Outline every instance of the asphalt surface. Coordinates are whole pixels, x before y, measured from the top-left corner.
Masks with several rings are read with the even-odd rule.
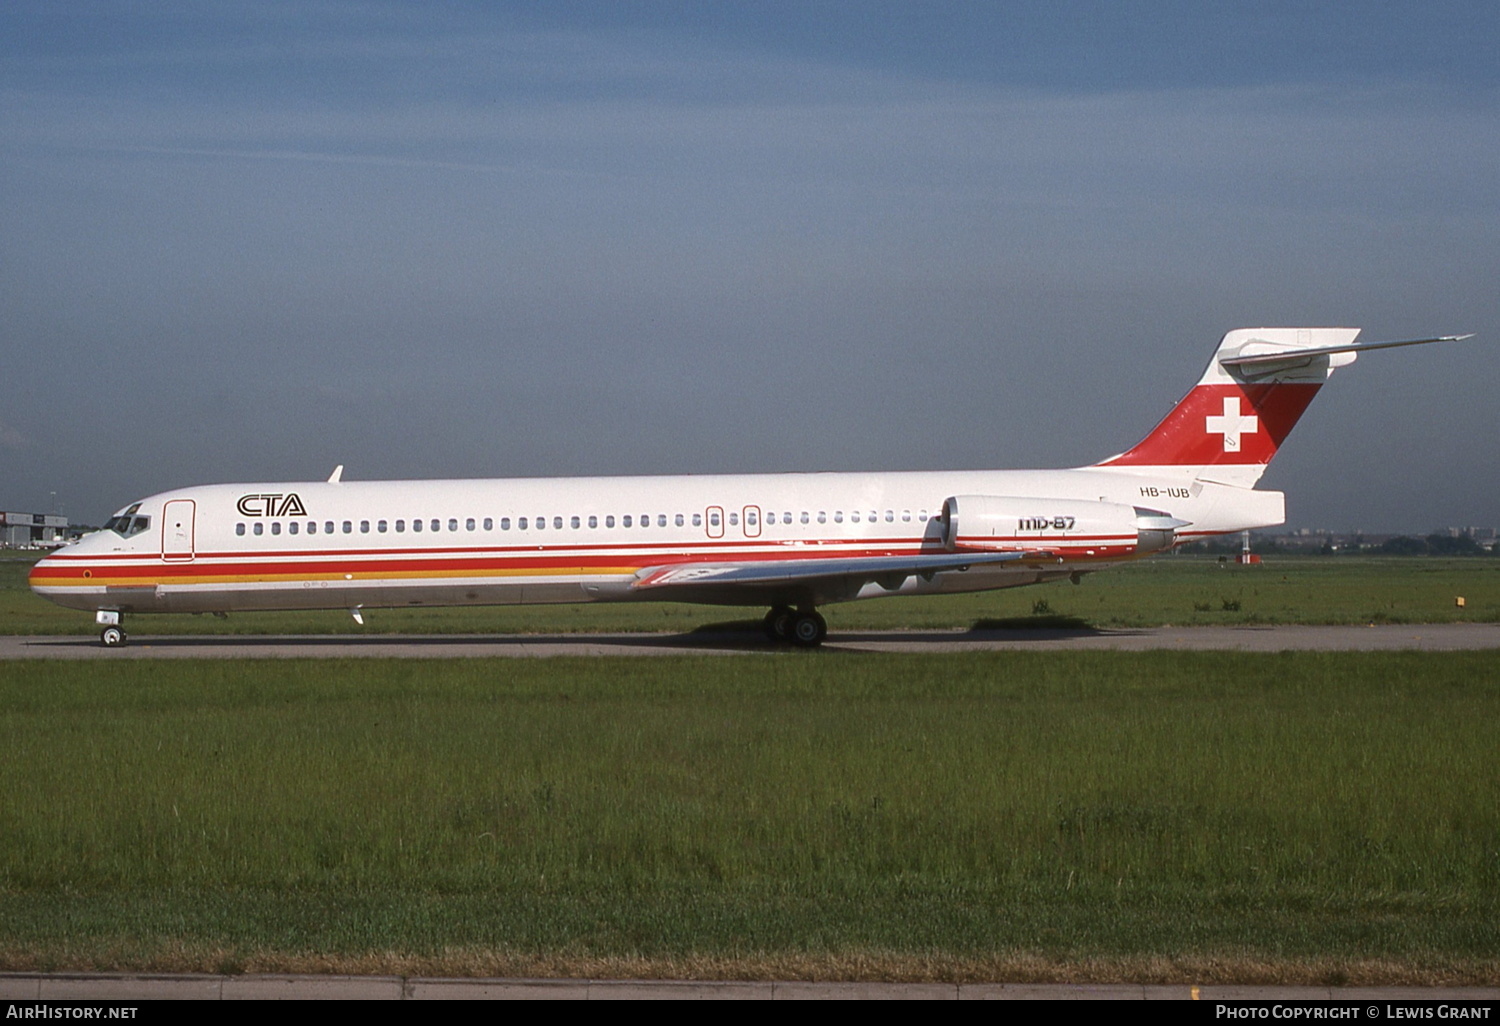
[[[654,656],[696,654],[795,654],[797,650],[771,644],[755,632],[724,631],[681,634],[543,635],[432,635],[240,636],[232,635],[162,636],[132,635],[127,646],[105,649],[95,636],[0,636],[0,659],[39,658],[413,658],[593,656]],[[925,652],[1020,650],[1205,650],[1262,652],[1297,650],[1333,651],[1452,650],[1500,649],[1500,624],[1433,624],[1425,625],[1174,627],[1108,630],[1090,629],[830,632],[824,651]]]

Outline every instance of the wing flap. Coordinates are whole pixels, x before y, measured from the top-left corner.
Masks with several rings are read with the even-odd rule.
[[[942,553],[913,555],[749,561],[711,564],[680,564],[643,568],[629,588],[633,591],[673,588],[796,585],[814,586],[822,582],[849,581],[899,583],[907,577],[965,570],[974,566],[1056,559],[1052,552],[1035,551],[994,553]]]

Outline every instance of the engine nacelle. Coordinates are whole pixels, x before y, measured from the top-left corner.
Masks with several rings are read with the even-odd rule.
[[[1175,543],[1176,530],[1189,524],[1159,511],[1117,503],[1072,499],[1020,498],[970,495],[947,498],[942,509],[945,546],[951,551],[1048,551],[1061,557],[1114,558],[1135,556],[1168,549]]]

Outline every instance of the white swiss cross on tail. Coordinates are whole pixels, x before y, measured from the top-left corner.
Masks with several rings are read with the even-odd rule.
[[[1222,433],[1223,451],[1227,453],[1239,452],[1241,447],[1241,435],[1257,433],[1259,429],[1259,421],[1256,415],[1240,415],[1240,397],[1226,396],[1223,400],[1223,414],[1206,416],[1206,433]]]

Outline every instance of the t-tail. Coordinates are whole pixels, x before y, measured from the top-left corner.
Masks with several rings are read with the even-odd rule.
[[[1359,351],[1464,339],[1468,335],[1356,344],[1359,328],[1254,328],[1229,331],[1224,337],[1199,382],[1143,440],[1128,451],[1102,461],[1095,466],[1190,477],[1194,479],[1249,488],[1255,484],[1328,377],[1337,368],[1354,362]]]

